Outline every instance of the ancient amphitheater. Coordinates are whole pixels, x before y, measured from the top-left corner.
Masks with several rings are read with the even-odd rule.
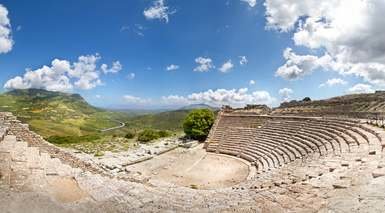
[[[335,113],[324,113],[322,117],[315,113],[310,113],[314,107],[296,104],[293,110],[286,106],[277,109],[272,112],[265,108],[258,110],[251,108],[234,110],[227,107],[220,111],[206,143],[190,149],[179,148],[158,156],[148,161],[128,166],[125,173],[117,175],[92,164],[81,160],[73,155],[46,142],[39,136],[28,130],[28,126],[21,123],[11,113],[0,113],[0,208],[6,212],[385,212],[385,159],[383,153],[385,145],[385,131],[363,116],[339,116]],[[130,175],[134,169],[141,173],[141,177]],[[346,104],[344,109],[353,110]],[[159,162],[168,162],[167,166]]]

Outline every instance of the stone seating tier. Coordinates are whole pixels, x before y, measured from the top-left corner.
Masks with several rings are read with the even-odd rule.
[[[261,116],[231,115],[221,114],[220,120],[217,124],[216,129],[212,130],[212,136],[207,141],[208,145],[207,151],[222,153],[244,158],[260,169],[264,171],[280,167],[297,159],[305,159],[314,156],[340,155],[342,153],[349,153],[358,146],[361,147],[362,152],[367,152],[376,149],[368,147],[369,142],[375,139],[380,146],[382,143],[381,138],[376,132],[353,119],[324,118],[314,117],[284,116]]]

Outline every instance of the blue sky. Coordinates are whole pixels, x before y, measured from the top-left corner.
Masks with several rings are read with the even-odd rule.
[[[322,34],[317,37],[295,36],[300,32],[309,32],[299,23],[312,24],[310,17],[321,17],[331,21],[320,24],[340,23],[338,17],[330,17],[319,8],[315,0],[305,11],[286,11],[278,0],[257,1],[227,0],[196,0],[192,1],[170,0],[125,0],[103,1],[82,0],[50,1],[5,0],[0,3],[8,11],[8,15],[2,14],[11,24],[3,23],[4,27],[10,29],[7,39],[13,42],[12,48],[4,50],[0,56],[0,84],[4,86],[3,91],[15,88],[26,88],[35,87],[70,92],[80,93],[92,104],[104,107],[151,108],[182,105],[201,102],[215,105],[228,104],[239,106],[248,103],[264,103],[275,106],[284,100],[297,99],[309,96],[314,99],[324,98],[351,92],[371,92],[375,88],[382,88],[382,77],[371,73],[383,72],[383,60],[375,60],[379,56],[367,54],[357,59],[351,58],[340,60],[339,53],[330,48],[330,45],[341,46],[355,50],[360,47],[348,46],[348,41],[338,44],[336,40],[323,41],[329,36]],[[36,75],[25,77],[26,69],[33,73],[46,65],[55,75],[54,79],[36,81]],[[211,60],[210,69],[197,71],[199,58]],[[52,68],[51,64],[54,59],[58,59],[62,65],[68,63],[68,71]],[[80,56],[85,56],[83,62],[95,67],[90,69],[84,68],[75,68]],[[57,78],[62,79],[63,74],[68,81],[64,87]],[[284,51],[291,47],[291,57],[284,57]],[[368,70],[374,62],[380,67],[374,71]],[[282,19],[282,17],[293,17],[294,22]],[[382,5],[381,1],[367,1]],[[220,69],[228,61],[226,69]],[[15,80],[15,76],[20,76],[20,81]],[[170,66],[178,69],[166,70]],[[241,58],[247,59],[240,65]],[[354,62],[358,67],[349,66]],[[301,20],[304,15],[310,18]],[[323,61],[326,55],[331,57]],[[376,17],[369,17],[376,21]],[[366,11],[360,11],[365,15]],[[286,16],[280,16],[280,12]]]

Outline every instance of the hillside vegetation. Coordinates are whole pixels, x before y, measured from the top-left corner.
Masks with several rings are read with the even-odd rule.
[[[147,136],[149,132],[163,133],[167,131],[167,136],[183,134],[182,122],[191,109],[184,109],[157,113],[157,112],[139,115],[133,111],[132,113],[112,111],[98,108],[90,105],[79,94],[71,94],[59,92],[53,92],[40,89],[26,89],[24,90],[15,90],[0,94],[0,111],[9,111],[18,117],[18,119],[30,125],[30,129],[41,135],[50,142],[60,146],[74,148],[90,153],[100,153],[104,151],[118,151],[135,146],[138,142],[139,136]],[[102,132],[100,130],[120,125],[119,122],[124,122],[126,126],[112,131]],[[145,137],[152,139],[158,137]]]
[[[91,106],[78,94],[71,94],[47,91],[39,89],[27,89],[25,90],[14,90],[0,95],[0,110],[13,112],[19,119],[29,124],[33,130],[34,130],[45,137],[56,135],[57,136],[65,136],[69,135],[74,136],[78,136],[96,133],[101,129],[115,126],[118,124],[113,120],[128,117],[123,113],[111,112]]]

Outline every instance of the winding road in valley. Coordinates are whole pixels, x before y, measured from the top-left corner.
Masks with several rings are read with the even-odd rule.
[[[120,121],[115,121],[117,122],[121,125],[113,127],[100,130],[101,132],[105,132],[114,130],[119,129],[125,127],[125,123]]]

